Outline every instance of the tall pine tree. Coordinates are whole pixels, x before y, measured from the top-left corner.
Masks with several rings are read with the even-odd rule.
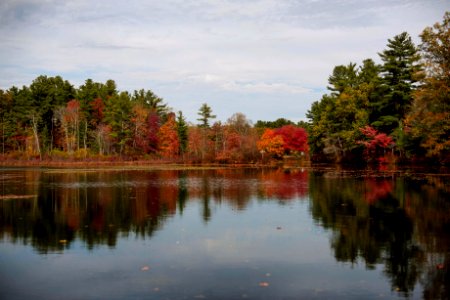
[[[400,126],[401,122],[409,110],[412,103],[412,93],[417,87],[417,83],[420,79],[421,72],[420,57],[417,49],[408,33],[404,32],[388,40],[387,49],[379,54],[383,62],[381,69],[381,74],[382,80],[380,96],[372,100],[371,104],[372,108],[370,120],[375,127],[384,133],[391,134],[394,130]]]
[[[186,152],[188,143],[188,127],[185,119],[181,111],[179,111],[177,117],[176,121],[178,138],[179,140],[179,151],[180,155],[182,155]]]

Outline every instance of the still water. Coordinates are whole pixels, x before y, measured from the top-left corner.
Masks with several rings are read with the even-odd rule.
[[[399,298],[424,299],[449,299],[450,292],[450,178],[446,172],[427,173],[416,171],[350,171],[330,169],[263,169],[155,170],[108,169],[100,170],[27,169],[0,168],[0,299],[394,299]]]

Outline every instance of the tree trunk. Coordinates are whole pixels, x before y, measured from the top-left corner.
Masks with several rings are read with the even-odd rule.
[[[40,159],[42,159],[42,157],[40,147],[40,143],[38,134],[37,123],[36,117],[33,113],[32,118],[32,128],[35,141],[35,143]]]

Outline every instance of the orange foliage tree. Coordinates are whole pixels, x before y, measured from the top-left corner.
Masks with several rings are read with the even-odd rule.
[[[220,130],[222,134],[221,138],[219,141],[219,145],[217,146],[216,159],[221,162],[230,162],[230,161],[234,162],[242,160],[242,156],[241,145],[241,141],[242,137],[237,133],[229,126],[221,126]]]
[[[180,147],[177,129],[177,125],[175,119],[175,114],[171,113],[168,117],[167,121],[160,127],[158,132],[159,148],[159,152],[163,157],[168,158],[174,158],[178,156],[179,152],[179,145]]]
[[[264,154],[266,154],[272,157],[279,158],[284,154],[284,142],[282,136],[278,135],[275,130],[269,129],[265,129],[265,130],[260,139],[257,143],[257,148],[261,153],[264,159]]]

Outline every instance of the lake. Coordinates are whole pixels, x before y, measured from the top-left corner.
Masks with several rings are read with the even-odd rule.
[[[269,169],[243,168],[205,169],[86,169],[0,168],[0,299],[399,299],[448,299],[450,295],[450,179],[448,171],[398,170],[350,170],[322,167],[317,168]]]

